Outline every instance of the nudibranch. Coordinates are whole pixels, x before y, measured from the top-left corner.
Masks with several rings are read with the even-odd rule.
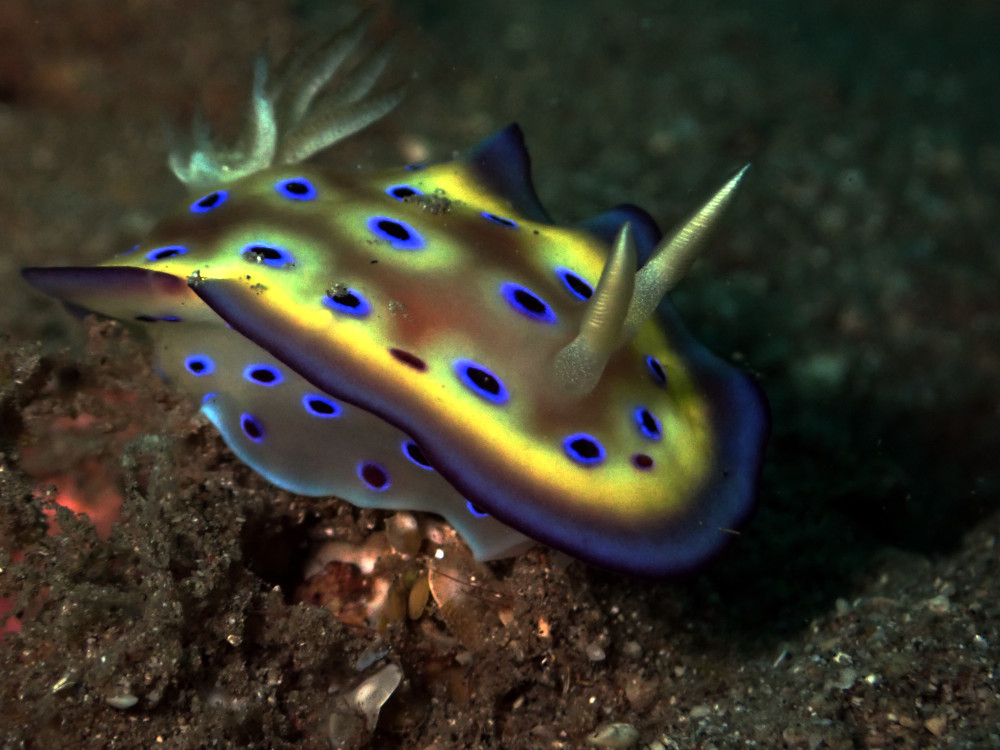
[[[356,176],[305,166],[304,160],[387,113],[400,98],[396,91],[372,94],[386,60],[382,53],[348,65],[365,31],[363,21],[295,59],[271,82],[265,61],[256,64],[248,125],[237,149],[217,149],[200,126],[191,145],[173,147],[169,164],[191,195],[135,248],[96,267],[25,268],[25,280],[73,308],[132,322],[150,332],[162,374],[193,395],[236,455],[277,486],[308,496],[337,495],[361,507],[428,511],[446,517],[482,561],[512,554],[535,540],[601,567],[642,576],[663,577],[695,569],[720,550],[752,512],[767,430],[766,402],[749,376],[707,352],[685,329],[664,296],[680,280],[736,190],[741,171],[665,238],[645,211],[625,205],[571,227],[554,224],[535,196],[521,130],[513,124],[453,161]]]

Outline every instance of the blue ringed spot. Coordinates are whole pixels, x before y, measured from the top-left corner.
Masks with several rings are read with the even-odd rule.
[[[300,201],[310,201],[315,199],[318,194],[316,189],[311,182],[303,177],[293,177],[278,181],[274,186],[275,190],[280,195],[291,200]]]
[[[478,518],[485,518],[489,517],[489,514],[481,510],[475,505],[471,501],[467,501],[467,508],[470,513],[474,516]]]
[[[591,435],[584,433],[578,433],[567,436],[563,441],[564,450],[572,460],[585,466],[593,466],[603,462],[606,456],[606,451],[599,441]]]
[[[181,318],[177,316],[155,316],[142,314],[134,317],[135,320],[148,323],[163,322],[181,322]]]
[[[506,388],[501,380],[487,368],[480,364],[466,359],[459,359],[454,361],[453,366],[456,373],[463,384],[479,396],[494,403],[499,404],[504,403],[510,398]]]
[[[637,407],[633,413],[636,424],[641,433],[646,437],[652,440],[659,440],[662,435],[662,426],[659,419],[647,409],[644,407]]]
[[[290,251],[283,247],[266,242],[255,242],[245,245],[239,252],[240,256],[246,261],[253,263],[261,264],[276,268],[281,268],[295,265],[295,260]]]
[[[647,355],[645,359],[646,364],[651,376],[656,383],[662,387],[667,386],[667,377],[665,369],[659,360],[651,355]]]
[[[481,215],[492,222],[511,229],[516,229],[518,225],[516,222],[508,218],[484,211]]]
[[[322,301],[324,305],[336,312],[358,317],[367,316],[371,310],[370,302],[354,288],[335,287],[328,290]]]
[[[594,291],[593,286],[576,273],[565,267],[555,267],[555,273],[562,282],[569,293],[579,300],[584,301],[588,300],[592,296]]]
[[[201,401],[202,404],[205,404],[212,400],[217,396],[217,392],[209,392],[204,395]]]
[[[302,404],[305,410],[311,415],[320,418],[326,419],[339,417],[342,412],[341,406],[336,402],[331,399],[324,396],[313,394],[305,394],[302,399]]]
[[[251,414],[245,413],[241,415],[240,422],[241,428],[246,437],[255,442],[261,442],[265,436],[265,431],[262,424]]]
[[[146,255],[147,260],[151,262],[155,262],[184,254],[188,252],[187,247],[176,245],[157,248],[150,250]]]
[[[214,362],[208,356],[202,355],[191,355],[185,359],[184,364],[187,371],[196,376],[203,376],[211,374],[214,370]]]
[[[388,241],[395,249],[406,250],[418,250],[424,247],[425,242],[419,233],[406,223],[386,216],[372,216],[367,221],[367,228],[379,238]]]
[[[202,197],[191,204],[190,210],[195,213],[204,213],[212,210],[222,205],[228,199],[228,191],[224,190],[219,190]]]
[[[372,462],[361,462],[357,468],[357,474],[360,480],[370,489],[376,491],[385,491],[391,484],[389,476],[385,469],[379,464]]]
[[[250,364],[243,370],[243,377],[250,382],[260,385],[271,387],[275,386],[282,382],[283,376],[281,372],[278,368],[265,364]]]
[[[551,324],[556,322],[556,315],[548,304],[526,287],[510,282],[504,282],[500,288],[501,294],[513,309],[523,315],[536,321]]]
[[[402,442],[401,446],[404,456],[416,465],[425,470],[434,470],[417,443],[408,439]]]
[[[414,186],[405,184],[398,184],[386,188],[385,192],[390,196],[398,200],[402,201],[406,198],[418,195],[423,195],[423,192]]]

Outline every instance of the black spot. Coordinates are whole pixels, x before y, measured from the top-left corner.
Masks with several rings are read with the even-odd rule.
[[[244,256],[252,256],[264,260],[281,260],[283,257],[281,253],[276,249],[272,247],[262,246],[253,246],[248,248],[244,252]]]
[[[134,317],[138,321],[151,323],[158,322],[181,322],[181,318],[177,316],[153,316],[144,314]]]
[[[479,396],[497,404],[505,404],[509,398],[508,392],[502,381],[485,367],[471,360],[463,359],[454,360],[453,366],[457,375],[464,385],[472,390]]]
[[[261,383],[272,383],[278,378],[275,372],[270,369],[260,368],[252,370],[249,374],[251,378]]]
[[[309,407],[314,413],[328,415],[336,413],[336,408],[329,402],[319,399],[314,398],[309,400]]]
[[[340,406],[332,400],[324,396],[309,394],[305,394],[302,399],[303,406],[307,412],[313,416],[323,418],[331,418],[339,416],[341,412]]]
[[[470,501],[467,501],[467,508],[471,514],[475,516],[480,518],[484,518],[490,515],[484,511],[478,506],[474,504]]]
[[[636,412],[636,416],[643,434],[652,439],[657,439],[661,437],[661,427],[659,422],[650,411],[644,408],[641,408]]]
[[[149,260],[154,262],[177,256],[182,254],[187,251],[182,247],[176,246],[151,251],[147,256]]]
[[[568,436],[562,443],[568,456],[573,460],[586,466],[593,466],[602,462],[605,458],[605,451],[602,445],[591,435],[584,433],[579,433]]]
[[[593,290],[588,283],[579,277],[568,272],[564,277],[566,283],[576,295],[583,299],[588,299],[593,295]]]
[[[186,369],[193,375],[198,376],[210,374],[214,369],[214,364],[211,359],[206,356],[200,355],[193,355],[186,358],[184,362]]]
[[[593,440],[586,438],[576,438],[569,443],[570,448],[580,457],[586,460],[595,460],[601,456],[601,452],[599,447]]]
[[[512,308],[521,314],[540,322],[551,324],[556,322],[556,316],[547,303],[527,288],[512,282],[504,282],[500,287],[501,294]]]
[[[307,195],[311,192],[309,187],[306,183],[299,181],[289,181],[284,184],[284,189],[289,193],[300,196]]]
[[[390,348],[389,351],[392,356],[403,364],[407,365],[416,370],[422,372],[426,371],[427,367],[425,361],[410,352],[396,348]]]
[[[241,418],[241,427],[246,436],[257,443],[262,440],[264,436],[264,431],[262,426],[256,418],[249,414],[243,414]]]
[[[545,314],[548,309],[544,303],[525,289],[516,289],[513,293],[513,297],[519,305],[532,314],[540,316]]]
[[[394,197],[401,200],[418,194],[418,192],[412,187],[405,185],[400,185],[390,188],[390,194]]]
[[[293,254],[281,246],[260,242],[262,243],[250,243],[246,245],[239,251],[242,259],[251,263],[266,265],[275,268],[293,267],[295,263]]]
[[[191,206],[191,211],[197,213],[204,213],[222,204],[226,199],[228,195],[227,191],[216,191],[205,196],[194,202]]]
[[[361,293],[354,289],[339,284],[328,289],[326,295],[323,299],[323,303],[335,311],[357,317],[365,317],[370,313],[371,307],[369,303]]]
[[[497,379],[491,374],[481,369],[474,367],[469,367],[466,372],[470,380],[481,390],[495,396],[500,394],[501,388]]]
[[[516,222],[510,219],[488,212],[481,212],[483,217],[493,222],[512,229],[517,227]]]
[[[415,463],[426,468],[431,468],[431,464],[429,463],[420,447],[413,441],[409,441],[404,444],[404,449],[408,457]]]
[[[353,308],[358,308],[362,303],[360,298],[355,293],[348,289],[348,290],[339,291],[335,294],[331,295],[331,299],[343,306]]]
[[[385,219],[381,219],[377,224],[378,229],[391,237],[401,241],[405,241],[409,240],[411,236],[408,230],[402,225],[396,222]]]
[[[554,269],[557,276],[562,282],[569,293],[576,299],[582,301],[586,301],[592,297],[594,290],[590,283],[589,283],[569,268],[559,266]]]
[[[667,376],[664,368],[658,359],[650,355],[646,357],[646,363],[649,369],[651,375],[656,383],[661,386],[666,386],[667,382]]]

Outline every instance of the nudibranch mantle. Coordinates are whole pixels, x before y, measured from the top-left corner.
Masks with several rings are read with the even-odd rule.
[[[277,486],[307,495],[338,495],[359,506],[437,512],[453,524],[481,560],[509,555],[535,539],[599,566],[642,576],[665,577],[694,569],[719,551],[752,511],[767,429],[767,409],[760,391],[747,375],[713,356],[691,337],[665,299],[737,188],[741,171],[665,240],[644,210],[624,205],[574,227],[553,224],[535,196],[521,130],[511,125],[455,161],[355,177],[300,164],[300,160],[338,138],[320,137],[284,150],[281,130],[300,128],[311,107],[287,93],[288,79],[272,90],[259,66],[255,87],[256,134],[277,132],[262,149],[257,135],[237,166],[224,165],[205,142],[184,158],[174,158],[175,172],[197,191],[133,250],[96,267],[25,268],[29,283],[73,306],[147,327],[163,374],[191,393],[237,455]],[[382,116],[387,97],[365,109],[360,86],[349,87],[354,97],[340,107],[352,125]],[[348,132],[327,107],[324,127]],[[297,119],[274,114],[292,108]]]

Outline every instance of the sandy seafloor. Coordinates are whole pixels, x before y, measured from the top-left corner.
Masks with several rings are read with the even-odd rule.
[[[319,3],[65,0],[4,0],[0,21],[0,205],[3,350],[0,354],[0,538],[6,551],[27,551],[26,564],[2,563],[0,596],[22,591],[23,628],[0,643],[0,746],[38,748],[328,747],[327,718],[354,681],[359,657],[400,665],[404,679],[372,734],[359,727],[347,744],[380,748],[576,748],[611,722],[631,725],[637,748],[1000,748],[1000,576],[997,547],[1000,218],[1000,107],[996,93],[1000,10],[994,2],[683,2],[624,0],[381,3],[375,33],[402,32],[390,80],[409,80],[407,99],[394,113],[319,159],[349,171],[449,156],[514,120],[527,134],[539,194],[554,218],[574,222],[625,200],[643,205],[666,227],[747,161],[753,168],[723,226],[673,299],[688,324],[714,351],[754,373],[770,399],[774,422],[757,516],[725,554],[699,576],[676,583],[641,582],[570,563],[538,549],[481,572],[507,599],[505,622],[469,628],[431,603],[418,619],[395,622],[383,633],[343,624],[325,609],[291,602],[309,528],[360,543],[386,516],[276,491],[237,462],[189,402],[153,374],[147,350],[116,326],[83,326],[19,280],[21,265],[89,264],[131,247],[184,193],[166,169],[161,121],[187,122],[197,101],[231,133],[248,92],[250,59],[266,37],[279,50],[308,35]],[[72,483],[85,496],[127,486],[124,520],[108,541],[62,517],[64,533],[45,536],[38,489]],[[342,2],[334,15],[349,19],[355,4]]]

